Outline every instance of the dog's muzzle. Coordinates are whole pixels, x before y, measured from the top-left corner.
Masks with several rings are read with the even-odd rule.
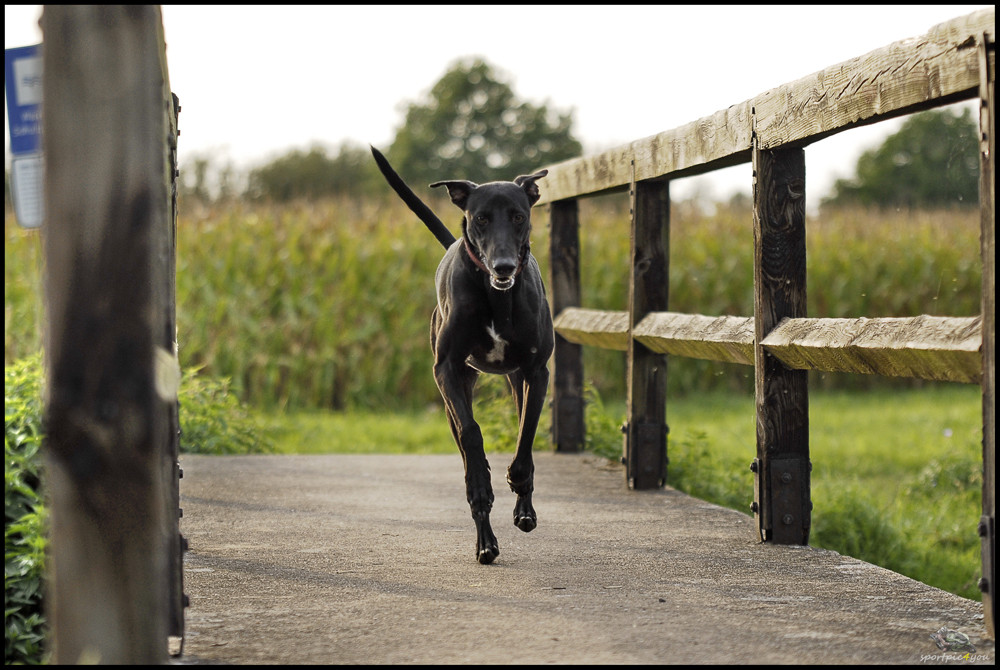
[[[507,276],[505,279],[491,273],[490,278],[490,284],[495,290],[505,291],[509,290],[514,284],[516,275]]]
[[[490,279],[490,286],[496,290],[503,291],[510,290],[514,285],[516,277],[522,269],[528,252],[528,247],[524,248],[512,274],[502,277],[489,270],[486,263],[485,258],[481,257],[474,252],[467,239],[463,239],[463,245],[469,257],[477,267],[480,270],[488,275]]]

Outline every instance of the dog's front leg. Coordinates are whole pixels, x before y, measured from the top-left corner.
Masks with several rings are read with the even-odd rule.
[[[481,564],[491,564],[499,554],[498,542],[492,530],[489,517],[494,499],[488,462],[485,455],[481,430],[472,414],[472,390],[478,373],[463,363],[455,365],[449,359],[436,364],[434,371],[436,381],[445,403],[452,432],[463,458],[468,501],[477,530],[476,557]]]
[[[547,389],[549,375],[547,367],[543,366],[524,376],[520,372],[510,375],[510,381],[514,391],[515,400],[520,404],[519,413],[520,422],[516,454],[507,472],[507,480],[511,489],[517,496],[514,511],[514,525],[525,532],[529,532],[537,526],[537,518],[532,503],[533,481],[534,470],[533,465],[532,448]],[[520,380],[523,385],[519,392],[515,385]]]

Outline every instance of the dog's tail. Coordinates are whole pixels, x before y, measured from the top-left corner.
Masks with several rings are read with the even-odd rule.
[[[404,202],[425,224],[443,246],[447,249],[457,240],[443,223],[430,209],[406,184],[390,165],[387,160],[375,147],[370,146],[376,163],[388,183]]]

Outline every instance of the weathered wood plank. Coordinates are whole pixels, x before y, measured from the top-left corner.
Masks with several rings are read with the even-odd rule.
[[[541,190],[541,203],[627,188],[632,178],[632,160],[636,180],[695,175],[749,161],[754,121],[760,148],[767,149],[786,144],[801,146],[844,130],[977,95],[979,83],[975,41],[985,33],[993,39],[995,31],[995,9],[987,8],[933,27],[922,37],[903,40],[781,86],[686,125],[616,147],[596,155],[572,159],[551,166]]]
[[[846,129],[890,118],[922,109],[975,96],[978,90],[978,61],[974,36],[994,27],[994,10],[988,9],[933,27],[926,35],[897,42],[768,91],[754,98],[758,144],[764,149],[790,144],[806,144]]]
[[[754,326],[752,317],[717,316],[717,317],[669,312],[654,312],[647,315],[633,330],[633,337],[652,351],[686,357],[750,365],[754,365]]]
[[[978,383],[981,375],[979,332],[981,317],[920,317],[836,319],[830,318],[800,318],[783,320],[762,342],[765,349],[788,368],[911,377],[933,380]],[[665,312],[651,312],[633,329],[633,337],[654,352],[715,361],[753,365],[754,326],[752,317],[710,316]],[[627,351],[628,333],[627,324],[628,312],[573,308],[562,311],[556,321],[556,330],[568,340],[589,346]]]
[[[540,202],[546,202],[627,188],[633,175],[633,158],[636,180],[652,179],[667,174],[676,177],[698,174],[749,161],[751,114],[749,103],[745,102],[680,127],[628,143],[593,156],[568,160],[549,167]]]
[[[629,313],[625,311],[611,311],[582,308],[568,308],[561,311],[554,320],[554,329],[561,336],[570,342],[588,346],[623,351],[628,351],[628,327]]]
[[[979,383],[981,372],[981,317],[938,317],[925,315],[917,317],[883,318],[830,318],[820,319],[800,318],[783,320],[762,342],[765,349],[789,368],[803,370],[818,370],[919,378],[933,380]]]

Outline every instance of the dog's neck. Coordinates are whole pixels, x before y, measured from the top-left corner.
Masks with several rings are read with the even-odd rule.
[[[468,256],[475,265],[483,274],[483,279],[485,288],[493,317],[494,328],[499,335],[508,340],[513,327],[512,318],[512,308],[513,302],[512,298],[514,287],[508,290],[499,290],[491,286],[490,273],[480,258],[476,255],[468,241],[467,237],[463,236],[463,244]],[[523,257],[519,262],[515,275],[520,273],[524,262]]]
[[[486,283],[487,294],[493,317],[493,327],[500,337],[509,341],[513,331],[512,312],[513,301],[512,299],[513,289],[505,291],[500,291],[490,287],[488,277]]]

